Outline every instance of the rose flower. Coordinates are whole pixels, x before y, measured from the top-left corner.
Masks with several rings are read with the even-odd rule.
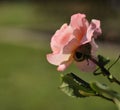
[[[93,19],[89,25],[89,23],[86,18],[85,14],[81,14],[79,13],[71,16],[71,20],[69,25],[65,24],[63,24],[59,30],[57,30],[51,39],[51,43],[50,43],[52,51],[52,53],[51,54],[47,54],[47,58],[48,62],[59,67],[56,69],[59,71],[63,71],[74,61],[78,68],[82,71],[88,72],[93,71],[94,71],[96,66],[90,59],[89,61],[89,57],[94,57],[95,59],[95,53],[98,47],[95,42],[94,39],[98,37],[97,36],[101,34],[100,21],[98,20]]]

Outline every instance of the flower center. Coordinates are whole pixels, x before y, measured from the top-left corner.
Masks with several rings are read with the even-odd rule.
[[[80,46],[76,49],[76,50],[74,54],[74,60],[78,62],[82,61],[89,58],[91,54],[91,45],[88,43],[85,44]]]
[[[80,61],[84,60],[84,56],[83,53],[76,51],[74,57],[74,58],[76,61]]]

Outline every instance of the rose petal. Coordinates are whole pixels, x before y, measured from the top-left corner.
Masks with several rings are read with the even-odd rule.
[[[84,27],[85,23],[87,26],[88,22],[85,20],[86,15],[85,14],[80,14],[79,12],[78,14],[75,14],[71,16],[71,21],[70,24],[73,28],[79,29],[80,27]],[[87,24],[86,23],[87,23]]]
[[[96,26],[95,30],[93,34],[93,35],[95,38],[101,34],[102,32],[101,28],[100,27],[100,21],[98,20],[93,19],[91,23],[92,24]]]
[[[68,54],[73,54],[75,50],[79,45],[79,43],[77,39],[75,38],[72,39],[72,40],[68,42],[69,43],[65,45],[63,49],[63,53]]]
[[[85,44],[86,43],[91,42],[92,37],[94,37],[94,38],[101,34],[100,21],[98,20],[93,19],[87,30],[87,33],[86,34],[81,41],[81,44]]]
[[[77,13],[79,14],[75,14],[71,16],[71,19],[70,26],[72,26],[74,30],[74,34],[79,41],[83,38],[87,30],[89,24],[85,17],[86,17],[85,14],[83,14]]]
[[[70,57],[70,54],[47,54],[47,58],[48,62],[54,65],[59,65],[66,61],[68,61]]]
[[[77,66],[81,71],[86,72],[93,72],[96,68],[96,66],[92,61],[88,60],[89,61],[85,60],[81,62],[75,62]]]
[[[53,52],[55,53],[59,53],[64,46],[65,45],[72,39],[74,39],[72,38],[76,36],[73,36],[72,32],[73,34],[73,30],[72,27],[67,25],[68,24],[64,24],[60,29],[61,30],[57,30],[55,34],[53,36],[51,40],[51,47]]]
[[[96,56],[96,52],[98,48],[98,46],[95,42],[94,38],[93,37],[90,43],[92,48],[91,50],[91,54],[94,58]]]
[[[57,70],[60,71],[64,71],[72,62],[72,60],[70,60],[58,66]]]

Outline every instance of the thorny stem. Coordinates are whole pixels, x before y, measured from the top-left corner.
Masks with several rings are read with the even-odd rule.
[[[103,73],[103,75],[107,76],[107,78],[111,81],[109,82],[114,82],[118,84],[119,85],[120,85],[120,81],[119,81],[112,75],[111,74],[108,70],[95,59],[91,57],[88,58],[93,62],[98,66],[99,66],[101,70]]]

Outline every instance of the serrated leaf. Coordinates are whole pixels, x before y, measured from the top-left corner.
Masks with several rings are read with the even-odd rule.
[[[98,55],[98,60],[99,64],[103,65],[104,66],[110,62],[110,59],[106,58],[101,55]]]
[[[62,91],[68,95],[68,96],[75,97],[86,97],[96,95],[95,91],[92,90],[89,84],[89,83],[86,82],[74,74],[72,73],[68,73],[70,74],[63,75],[62,78],[62,83],[60,87],[61,91]]]

